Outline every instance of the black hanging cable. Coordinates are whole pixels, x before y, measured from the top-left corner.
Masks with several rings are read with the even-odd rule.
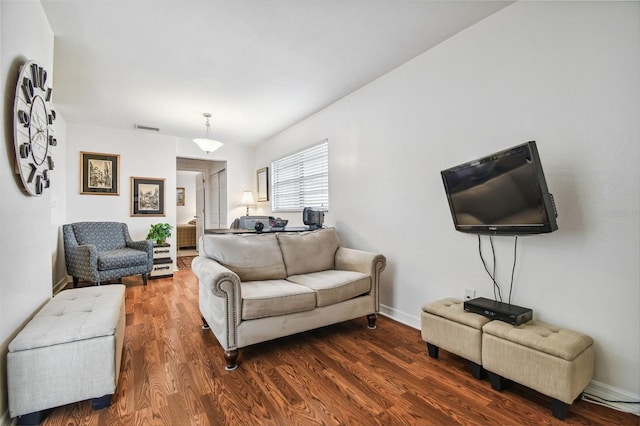
[[[497,275],[496,271],[497,265],[497,260],[495,252],[495,248],[493,242],[492,236],[490,234],[489,238],[492,251],[493,261],[493,276],[495,285],[497,289],[498,298],[501,303],[502,301],[501,289],[497,282]]]
[[[493,254],[494,264],[494,274],[492,275],[488,268],[482,252],[481,241],[481,237],[478,233],[478,246],[479,254],[485,270],[493,282],[494,300],[498,300],[502,301],[501,291],[499,286],[495,279],[495,253],[492,241],[491,239],[491,245]],[[497,289],[497,294],[496,292]]]
[[[517,235],[515,236],[514,245],[513,265],[512,269],[510,286],[509,290],[508,303],[511,304],[511,295],[513,286],[515,269],[516,267],[517,254],[517,250],[518,236]]]

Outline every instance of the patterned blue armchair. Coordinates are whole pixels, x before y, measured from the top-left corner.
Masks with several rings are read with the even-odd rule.
[[[67,273],[73,277],[73,286],[77,288],[78,280],[84,280],[94,282],[98,285],[103,281],[141,274],[145,285],[147,285],[147,275],[153,269],[153,244],[152,240],[132,241],[126,224],[114,222],[79,222],[63,225],[63,235]]]

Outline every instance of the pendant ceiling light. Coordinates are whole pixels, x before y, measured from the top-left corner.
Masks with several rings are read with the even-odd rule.
[[[210,119],[211,115],[210,113],[203,113],[203,116],[207,119],[205,124],[206,128],[206,134],[205,138],[199,138],[193,139],[193,142],[197,144],[200,148],[202,150],[207,153],[211,153],[224,145],[220,142],[211,138],[211,127],[209,119]]]

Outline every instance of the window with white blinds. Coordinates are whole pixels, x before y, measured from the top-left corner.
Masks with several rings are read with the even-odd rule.
[[[306,207],[318,208],[327,211],[329,206],[328,163],[328,140],[304,150],[272,162],[272,211],[301,211]]]

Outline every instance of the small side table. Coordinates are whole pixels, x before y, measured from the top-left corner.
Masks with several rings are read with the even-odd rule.
[[[170,277],[173,276],[173,261],[170,255],[170,243],[166,243],[162,245],[154,244],[153,253],[153,268],[149,275],[149,279]]]

